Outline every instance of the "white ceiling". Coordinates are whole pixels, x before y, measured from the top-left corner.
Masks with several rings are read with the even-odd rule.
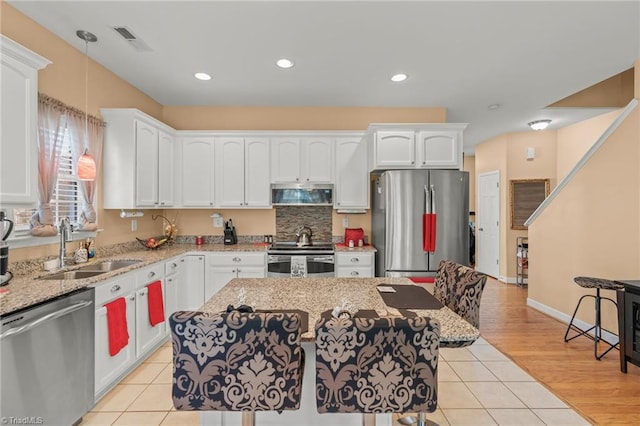
[[[603,109],[544,109],[550,104],[632,67],[640,55],[640,1],[531,1],[466,1],[284,1],[55,1],[6,0],[12,5],[83,52],[86,44],[74,35],[78,28],[93,32],[99,40],[88,47],[91,57],[163,105],[213,105],[447,107],[449,121],[470,123],[465,133],[465,152],[473,151],[474,145],[494,136],[510,131],[527,131],[526,122],[542,118],[553,118],[552,129],[607,111]],[[113,26],[125,26],[150,47],[151,52],[138,52],[113,30]],[[275,68],[274,61],[282,56],[294,59],[296,66],[288,71]],[[388,78],[397,71],[409,74],[408,81],[393,84]],[[193,74],[201,70],[214,76],[208,83],[193,79]],[[499,110],[487,110],[490,104],[500,104]]]

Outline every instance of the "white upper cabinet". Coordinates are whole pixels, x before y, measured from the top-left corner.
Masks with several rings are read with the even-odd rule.
[[[174,205],[174,169],[175,157],[174,130],[163,123],[135,109],[100,109],[106,123],[103,156],[103,205],[105,209],[152,208],[166,208]]]
[[[272,138],[271,162],[272,166],[271,179],[272,183],[333,183],[333,169],[334,145],[333,138],[323,137],[284,138]]]
[[[432,168],[459,168],[462,160],[462,130],[427,130],[418,132],[418,136],[416,151],[419,167]]]
[[[0,205],[12,204],[21,205],[36,205],[38,198],[37,125],[38,97],[38,70],[44,68],[51,62],[1,34],[0,36],[1,117],[0,122]]]
[[[324,137],[318,137],[316,138],[303,138],[301,141],[301,162],[303,165],[301,172],[301,177],[300,181],[311,183],[333,183],[334,142],[332,138]]]
[[[415,131],[403,131],[399,130],[393,131],[381,131],[374,133],[374,138],[376,161],[376,166],[381,168],[390,167],[415,167]]]
[[[244,159],[245,181],[245,206],[250,207],[270,207],[270,141],[266,138],[253,138],[245,138],[245,155]]]
[[[336,192],[334,208],[339,209],[369,209],[369,173],[367,169],[367,140],[359,136],[355,137],[337,137],[335,143],[336,150],[335,154],[336,160]]]
[[[370,155],[370,170],[381,170],[399,168],[424,168],[463,169],[463,131],[467,125],[454,123],[443,123],[441,124],[377,124],[369,126],[371,144],[373,149]]]
[[[214,138],[206,136],[201,137],[197,136],[182,137],[180,141],[181,149],[181,179],[182,207],[210,207],[215,205],[215,180],[214,165],[215,151]]]
[[[270,151],[269,140],[265,138],[219,137],[215,139],[216,152],[215,156],[217,207],[270,207],[269,195],[270,187],[270,172],[269,165]]]

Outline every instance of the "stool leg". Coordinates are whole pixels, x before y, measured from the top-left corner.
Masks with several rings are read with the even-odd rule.
[[[586,334],[593,329],[594,329],[595,325],[586,330],[583,330],[573,324],[576,315],[583,299],[587,297],[596,297],[592,295],[583,295],[579,300],[578,304],[577,304],[564,336],[564,342],[568,342],[578,337]],[[568,338],[569,332],[573,327],[578,333],[570,338]]]
[[[600,308],[601,304],[600,289],[596,287],[595,308],[595,319],[594,342],[594,355],[597,360],[600,360],[597,353],[598,343],[600,339],[601,331],[601,312]]]
[[[241,422],[242,426],[255,426],[255,412],[251,411],[242,411]]]

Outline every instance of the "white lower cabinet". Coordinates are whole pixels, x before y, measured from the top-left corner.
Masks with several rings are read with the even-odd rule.
[[[107,281],[96,287],[95,298],[95,396],[100,395],[132,365],[136,359],[135,345],[136,339],[136,323],[135,284],[134,275],[130,273]],[[129,343],[112,357],[109,352],[109,336],[106,304],[122,297],[126,300],[126,315]]]
[[[199,255],[187,255],[184,257],[185,261],[185,270],[184,279],[180,286],[178,293],[178,310],[198,310],[203,306],[206,300],[205,295],[205,255]]]
[[[336,277],[350,277],[355,278],[374,277],[374,253],[336,253]]]
[[[262,278],[266,277],[266,253],[229,252],[227,253],[211,253],[207,255],[206,262],[205,285],[205,301],[221,289],[233,278]]]
[[[166,336],[166,316],[164,321],[152,326],[150,322],[149,305],[149,291],[147,286],[159,280],[164,291],[164,265],[160,264],[156,264],[152,266],[136,272],[136,357],[140,357],[149,351]],[[165,302],[163,296],[163,305]]]
[[[185,265],[185,260],[183,256],[179,258],[167,261],[164,265],[165,271],[165,317],[168,321],[170,315],[179,310],[179,300],[181,287],[184,283]],[[167,332],[168,330],[168,322],[167,324]]]

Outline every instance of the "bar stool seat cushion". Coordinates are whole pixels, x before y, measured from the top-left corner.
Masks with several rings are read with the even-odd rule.
[[[316,325],[316,393],[317,409],[319,413],[339,412],[344,413],[371,413],[434,412],[437,404],[437,368],[440,326],[437,321],[426,317],[406,318],[401,317],[337,319],[338,318],[321,319]]]
[[[304,360],[301,344],[301,325],[299,315],[294,313],[243,313],[235,312],[212,315],[187,311],[174,313],[169,319],[172,335],[174,372],[172,393],[175,409],[182,410],[244,411],[290,410],[299,408]]]
[[[624,288],[624,286],[615,282],[611,280],[601,278],[587,277],[580,276],[574,278],[574,282],[580,286],[586,288],[596,288],[612,290],[620,290]]]

